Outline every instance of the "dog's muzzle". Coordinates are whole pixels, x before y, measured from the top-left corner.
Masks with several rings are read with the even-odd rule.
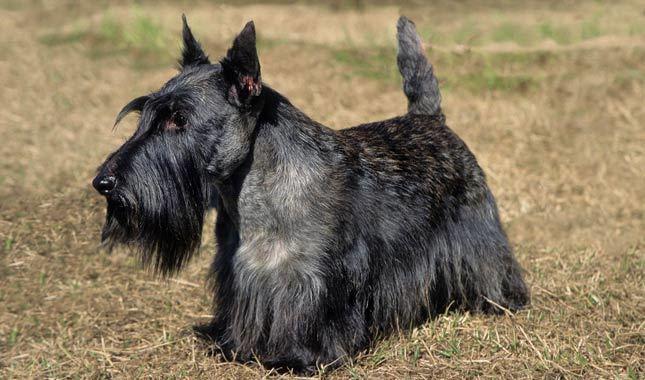
[[[102,195],[107,196],[111,194],[116,187],[117,181],[114,176],[104,176],[98,175],[100,176],[95,177],[92,183],[93,187]]]

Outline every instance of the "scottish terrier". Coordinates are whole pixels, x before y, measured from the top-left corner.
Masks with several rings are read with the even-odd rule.
[[[214,302],[214,319],[197,330],[229,358],[244,362],[258,360],[267,367],[307,373],[346,362],[380,336],[418,325],[447,309],[489,313],[520,309],[529,303],[529,292],[499,219],[496,203],[475,157],[462,140],[445,125],[438,83],[412,22],[403,16],[397,22],[398,51],[397,60],[409,106],[406,115],[335,131],[311,119],[261,80],[254,23],[249,21],[220,61],[212,64],[183,18],[183,45],[179,73],[156,92],[133,99],[117,116],[116,124],[132,111],[141,115],[135,133],[101,165],[92,185],[107,198],[107,215],[101,238],[106,246],[124,245],[135,249],[144,263],[166,276],[179,271],[199,249],[206,210],[215,198],[217,206],[216,233],[217,251],[210,272]]]

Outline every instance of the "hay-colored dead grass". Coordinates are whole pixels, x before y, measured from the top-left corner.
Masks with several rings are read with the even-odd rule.
[[[196,33],[216,58],[246,19],[254,18],[259,31],[263,77],[313,117],[335,128],[398,115],[406,108],[394,67],[394,24],[400,10],[394,6],[329,8],[307,4],[231,6],[202,2],[190,7],[165,3],[121,4],[107,8],[88,2],[73,7],[70,2],[7,2],[0,5],[0,83],[0,142],[0,378],[168,378],[259,378],[272,374],[258,367],[227,363],[207,355],[207,348],[193,338],[190,327],[209,318],[210,298],[203,285],[215,243],[208,232],[201,255],[178,278],[162,281],[140,269],[125,251],[110,256],[97,249],[104,204],[88,185],[96,165],[130,133],[135,121],[130,119],[114,133],[109,132],[116,112],[131,98],[157,87],[173,74],[171,55],[145,49],[125,37],[108,33],[105,20],[131,31],[153,21],[174,52],[178,50],[179,14],[186,10]],[[503,219],[534,294],[532,307],[513,316],[491,317],[456,313],[442,316],[408,333],[386,339],[347,367],[332,373],[331,378],[538,378],[642,378],[645,371],[645,238],[645,108],[645,36],[641,3],[622,0],[611,4],[514,2],[501,9],[475,2],[404,6],[402,11],[415,19],[427,39],[437,48],[429,52],[444,87],[444,104],[449,123],[475,151],[497,197]],[[459,42],[474,25],[482,37],[468,45]],[[514,40],[511,22],[523,25],[522,39]],[[565,43],[554,41],[563,30],[577,38]],[[559,30],[540,27],[547,22]],[[548,30],[547,38],[535,31]]]

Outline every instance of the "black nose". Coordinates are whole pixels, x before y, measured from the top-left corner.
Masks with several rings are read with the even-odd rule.
[[[109,195],[113,191],[116,186],[116,178],[113,176],[98,176],[94,178],[92,183],[93,187],[102,195]]]

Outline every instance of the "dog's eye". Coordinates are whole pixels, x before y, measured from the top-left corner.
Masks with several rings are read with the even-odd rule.
[[[176,126],[182,128],[186,126],[187,122],[187,120],[184,114],[179,111],[176,111],[172,116],[171,120]]]
[[[175,111],[171,116],[165,123],[165,130],[184,130],[187,124],[187,119],[185,115],[180,111]]]

